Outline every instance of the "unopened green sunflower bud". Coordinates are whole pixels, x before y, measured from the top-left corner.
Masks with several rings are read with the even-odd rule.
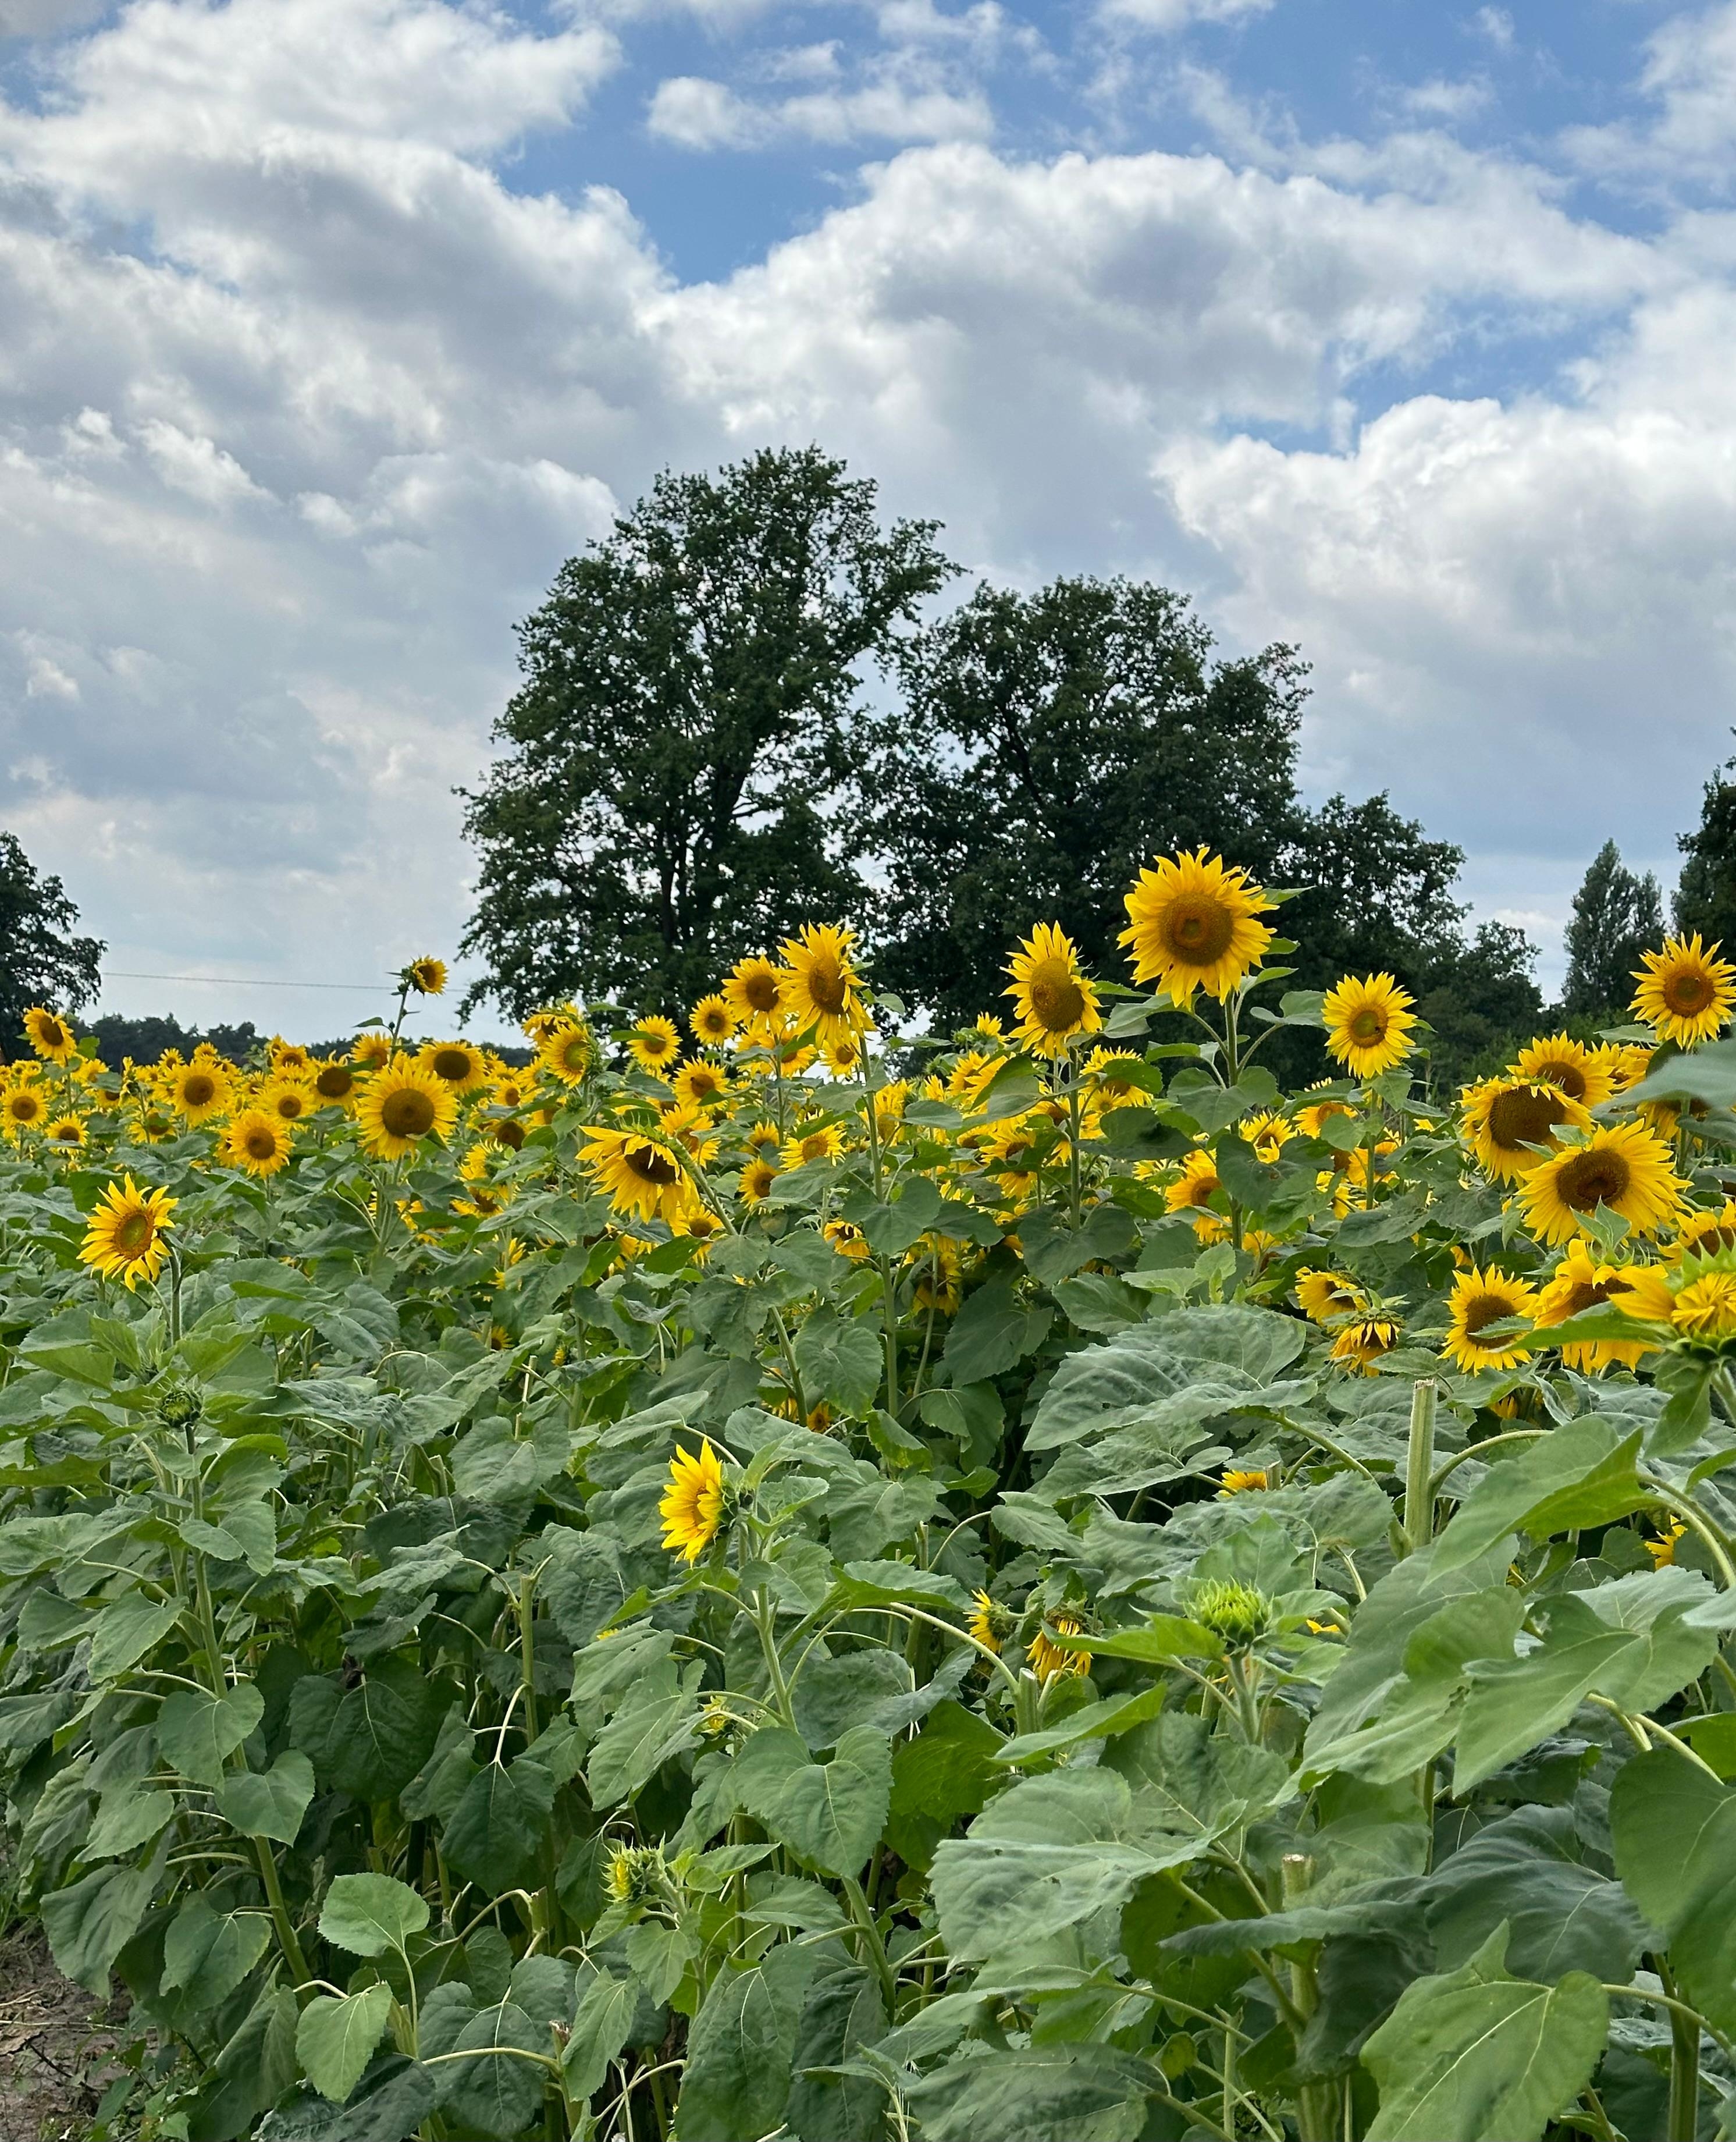
[[[1206,1579],[1196,1587],[1190,1607],[1191,1617],[1235,1649],[1246,1648],[1268,1630],[1273,1620],[1273,1602],[1260,1590],[1235,1579]]]

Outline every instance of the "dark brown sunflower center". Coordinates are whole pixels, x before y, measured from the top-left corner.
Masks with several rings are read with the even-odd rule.
[[[278,1149],[276,1138],[268,1127],[254,1126],[248,1131],[243,1142],[244,1152],[249,1158],[258,1161],[266,1161],[274,1157]]]
[[[1571,1286],[1566,1299],[1566,1305],[1568,1315],[1576,1315],[1585,1310],[1610,1299],[1611,1290],[1603,1285],[1585,1281],[1575,1281]]]
[[[348,1065],[332,1064],[323,1069],[315,1080],[316,1091],[325,1099],[342,1099],[350,1093],[355,1084],[355,1073]]]
[[[807,991],[816,1009],[827,1016],[838,1016],[844,1011],[847,999],[847,985],[841,968],[835,960],[823,957],[814,961],[806,978]]]
[[[1462,1315],[1463,1330],[1467,1339],[1493,1349],[1500,1346],[1499,1340],[1483,1341],[1477,1337],[1487,1327],[1517,1314],[1517,1306],[1511,1299],[1497,1292],[1486,1292],[1471,1296],[1465,1305]]]
[[[826,1157],[828,1152],[828,1142],[824,1133],[814,1133],[801,1140],[800,1149],[804,1161],[811,1161]]]
[[[1576,1063],[1558,1060],[1546,1063],[1538,1067],[1536,1074],[1572,1100],[1583,1102],[1587,1090],[1587,1083],[1582,1070]]]
[[[436,1076],[445,1081],[454,1083],[461,1082],[469,1075],[471,1067],[468,1052],[456,1048],[441,1048],[433,1054],[431,1067]]]
[[[216,1089],[215,1079],[209,1073],[195,1073],[189,1075],[183,1083],[183,1097],[185,1105],[190,1108],[205,1108],[215,1098]]]
[[[496,1142],[513,1151],[520,1150],[525,1143],[526,1133],[522,1125],[513,1119],[502,1119],[495,1125],[494,1134]]]
[[[1690,1246],[1696,1253],[1709,1256],[1721,1251],[1736,1247],[1736,1226],[1724,1224],[1709,1227],[1693,1235]]]
[[[155,1236],[155,1223],[150,1212],[143,1207],[135,1207],[125,1213],[114,1229],[112,1238],[116,1249],[130,1259],[141,1258],[149,1249]]]
[[[1053,959],[1039,963],[1030,973],[1027,986],[1031,1005],[1041,1025],[1050,1033],[1065,1033],[1077,1025],[1087,1006],[1083,990],[1065,960]]]
[[[1710,977],[1702,970],[1685,968],[1672,975],[1664,985],[1662,994],[1669,1008],[1679,1015],[1691,1016],[1705,1010],[1713,1000],[1714,990]]]
[[[81,1129],[76,1123],[59,1126],[50,1133],[57,1141],[75,1144],[81,1143]]]
[[[780,1000],[780,985],[775,974],[767,970],[757,970],[749,974],[742,985],[742,992],[754,1011],[762,1015],[768,1014],[776,1009]]]
[[[20,1093],[10,1097],[7,1106],[7,1112],[13,1120],[24,1123],[34,1121],[42,1112],[42,1105],[34,1095],[25,1093]]]
[[[1349,1033],[1353,1039],[1364,1047],[1374,1045],[1383,1039],[1386,1032],[1386,1021],[1383,1014],[1374,1006],[1364,1006],[1356,1013],[1349,1024]]]
[[[1202,898],[1179,901],[1167,911],[1162,932],[1171,955],[1188,965],[1207,965],[1214,963],[1229,950],[1234,936],[1235,916],[1219,901]]]
[[[1502,1150],[1512,1150],[1526,1145],[1551,1143],[1551,1128],[1561,1113],[1559,1099],[1551,1092],[1525,1088],[1507,1091],[1497,1096],[1490,1108],[1487,1123],[1492,1143]]]
[[[44,1019],[41,1026],[41,1035],[45,1046],[51,1049],[57,1049],[66,1045],[68,1037],[66,1029],[57,1019],[51,1016]]]
[[[667,1187],[679,1181],[680,1170],[673,1161],[654,1148],[646,1145],[629,1148],[624,1156],[628,1167],[643,1180],[661,1187]]]
[[[382,1105],[381,1116],[383,1128],[392,1136],[401,1138],[419,1138],[432,1128],[436,1110],[432,1096],[413,1089],[405,1089],[391,1094]]]
[[[277,1095],[275,1105],[277,1114],[287,1120],[297,1120],[305,1113],[308,1103],[306,1097],[298,1090],[289,1089]]]
[[[1555,1178],[1555,1190],[1563,1203],[1576,1212],[1591,1212],[1600,1204],[1615,1206],[1629,1190],[1632,1178],[1629,1164],[1617,1151],[1605,1148],[1571,1155],[1560,1166]]]

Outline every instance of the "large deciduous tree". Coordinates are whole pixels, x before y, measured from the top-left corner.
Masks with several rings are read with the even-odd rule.
[[[563,565],[546,602],[520,628],[524,683],[495,727],[505,753],[467,802],[466,830],[481,855],[476,910],[463,945],[488,965],[471,999],[491,994],[514,1014],[578,991],[670,1009],[692,1000],[734,960],[813,919],[862,920],[870,896],[858,868],[868,834],[856,798],[868,743],[861,699],[866,670],[885,661],[921,602],[951,570],[934,545],[936,523],[906,520],[881,527],[872,483],[847,478],[843,464],[813,449],[762,452],[713,476],[664,474],[611,534]]]
[[[1573,901],[1571,917],[1563,935],[1568,960],[1562,998],[1563,1010],[1572,1016],[1618,1016],[1630,1004],[1642,953],[1661,944],[1664,930],[1660,890],[1654,876],[1637,876],[1624,865],[1616,843],[1610,839],[1594,858]]]
[[[1723,764],[1704,786],[1700,824],[1677,842],[1684,860],[1673,903],[1675,926],[1683,935],[1699,932],[1708,940],[1721,942],[1728,950],[1736,950],[1736,759]]]
[[[80,914],[57,876],[40,876],[14,834],[0,831],[0,1062],[17,1054],[22,1046],[22,1016],[28,1006],[41,1003],[64,1014],[75,1013],[96,995],[101,985],[100,962],[106,945],[96,939],[75,934]]]

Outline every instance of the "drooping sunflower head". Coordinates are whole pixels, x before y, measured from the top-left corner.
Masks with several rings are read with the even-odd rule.
[[[376,1158],[393,1160],[407,1157],[418,1151],[426,1138],[448,1138],[457,1119],[457,1098],[450,1088],[417,1065],[400,1061],[373,1074],[358,1101],[355,1118],[364,1149]]]
[[[1330,1351],[1331,1360],[1360,1374],[1374,1375],[1380,1357],[1397,1347],[1401,1328],[1395,1318],[1374,1315],[1351,1317],[1338,1327]]]
[[[563,1026],[584,1024],[584,1016],[573,1003],[564,1002],[540,1007],[530,1013],[521,1021],[521,1031],[538,1048],[549,1034]]]
[[[121,1280],[131,1291],[140,1280],[155,1281],[168,1256],[170,1215],[177,1201],[160,1189],[139,1187],[129,1174],[120,1184],[110,1183],[91,1214],[79,1253],[81,1260],[106,1278]]]
[[[226,1162],[258,1178],[278,1173],[288,1162],[292,1151],[292,1132],[289,1123],[258,1108],[248,1108],[231,1118],[219,1144],[219,1157]]]
[[[417,1065],[458,1096],[487,1083],[488,1066],[482,1051],[463,1039],[427,1043],[417,1053]]]
[[[967,1626],[970,1636],[984,1649],[998,1655],[1018,1625],[1018,1616],[1013,1610],[995,1601],[987,1591],[979,1589],[973,1594],[973,1612]]]
[[[1642,1124],[1630,1123],[1595,1128],[1542,1160],[1523,1177],[1520,1195],[1531,1232],[1553,1246],[1585,1231],[1586,1221],[1602,1206],[1621,1217],[1636,1236],[1655,1235],[1676,1218],[1685,1185],[1672,1169],[1668,1148]]]
[[[191,1124],[200,1124],[225,1111],[232,1097],[229,1079],[222,1069],[197,1059],[175,1072],[169,1083],[167,1097],[171,1106]]]
[[[688,1201],[688,1179],[676,1152],[663,1141],[638,1131],[600,1127],[588,1130],[579,1157],[616,1212],[645,1219],[669,1217]]]
[[[1736,1250],[1736,1200],[1726,1199],[1721,1207],[1692,1212],[1683,1216],[1676,1231],[1676,1254],[1709,1256],[1722,1251]]]
[[[1593,1049],[1563,1034],[1528,1044],[1518,1054],[1512,1075],[1553,1086],[1569,1098],[1591,1109],[1610,1097],[1613,1088],[1612,1071],[1602,1049]]]
[[[38,1005],[27,1008],[23,1015],[23,1031],[28,1044],[38,1059],[64,1064],[76,1053],[77,1041],[70,1024],[47,1008]]]
[[[1720,1033],[1736,1003],[1736,966],[1719,957],[1720,945],[1703,946],[1699,932],[1689,939],[1669,938],[1660,950],[1642,953],[1642,969],[1635,971],[1636,989],[1630,1005],[1633,1017],[1651,1026],[1660,1037],[1686,1049]]]
[[[66,1114],[57,1118],[47,1125],[46,1138],[48,1144],[73,1149],[82,1148],[87,1141],[84,1118],[72,1114]]]
[[[1551,1279],[1539,1290],[1532,1319],[1540,1328],[1551,1328],[1600,1304],[1617,1300],[1632,1291],[1631,1270],[1595,1261],[1586,1238],[1577,1236],[1570,1241]],[[1615,1364],[1632,1367],[1649,1349],[1644,1341],[1571,1341],[1560,1349],[1564,1365],[1590,1374]]]
[[[694,1059],[682,1066],[671,1082],[677,1100],[690,1107],[704,1110],[714,1110],[726,1106],[731,1096],[731,1083],[725,1071],[718,1065],[703,1059]]]
[[[1013,980],[1003,993],[1013,999],[1018,1038],[1033,1052],[1058,1060],[1068,1057],[1073,1038],[1100,1030],[1102,1024],[1096,989],[1081,969],[1074,944],[1057,925],[1040,923],[1017,951],[1007,969]]]
[[[691,1566],[716,1538],[723,1516],[725,1482],[722,1461],[707,1439],[697,1454],[677,1450],[658,1508],[663,1524],[662,1544],[668,1552],[678,1552]]]
[[[854,931],[832,925],[811,925],[782,944],[780,975],[783,1004],[800,1032],[812,1029],[815,1039],[822,1047],[860,1033],[867,1022],[867,1011],[861,998],[861,978],[854,961]]]
[[[564,1023],[548,1029],[538,1044],[538,1061],[540,1067],[564,1085],[575,1088],[583,1083],[595,1061],[595,1045],[588,1026],[581,1022]]]
[[[1045,1686],[1053,1680],[1068,1676],[1082,1677],[1090,1671],[1090,1654],[1067,1646],[1064,1639],[1085,1633],[1084,1622],[1079,1615],[1063,1608],[1045,1616],[1054,1638],[1040,1624],[1028,1646],[1027,1660],[1039,1682]]]
[[[432,955],[423,955],[410,961],[400,973],[401,985],[412,993],[422,995],[436,996],[444,993],[448,977],[448,970],[443,961]]]
[[[696,1039],[704,1047],[723,1048],[736,1035],[740,1022],[723,994],[713,992],[699,999],[689,1012],[689,1026]]]
[[[1298,1272],[1295,1290],[1295,1299],[1307,1317],[1318,1324],[1362,1306],[1364,1297],[1356,1281],[1347,1275],[1325,1270],[1305,1268]]]
[[[680,1036],[673,1022],[659,1014],[650,1014],[639,1019],[626,1034],[626,1048],[634,1062],[643,1070],[659,1076],[673,1067],[680,1057]]]
[[[1134,980],[1157,982],[1177,1004],[1189,1004],[1197,989],[1223,1000],[1262,960],[1274,932],[1255,918],[1275,904],[1238,867],[1229,867],[1202,846],[1196,851],[1157,860],[1154,868],[1144,870],[1125,900],[1129,924],[1118,940],[1132,952]]]
[[[1473,1266],[1457,1275],[1448,1305],[1448,1333],[1443,1351],[1467,1374],[1482,1369],[1502,1370],[1518,1365],[1526,1357],[1508,1336],[1488,1330],[1512,1317],[1531,1320],[1536,1298],[1535,1290],[1527,1283],[1495,1267],[1480,1268]]]
[[[1371,1078],[1394,1068],[1410,1053],[1410,1032],[1417,1023],[1413,999],[1388,972],[1364,977],[1345,977],[1324,995],[1322,1008],[1328,1051],[1357,1078]]]
[[[1466,1090],[1462,1106],[1462,1132],[1483,1169],[1498,1182],[1512,1182],[1536,1167],[1546,1152],[1560,1146],[1557,1126],[1589,1132],[1591,1120],[1585,1108],[1552,1086],[1519,1079],[1493,1078]]]

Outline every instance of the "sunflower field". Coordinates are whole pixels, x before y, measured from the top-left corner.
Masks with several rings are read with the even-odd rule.
[[[1092,977],[1050,926],[1012,953],[1006,999],[964,1034],[917,1037],[842,930],[817,926],[724,976],[681,1024],[601,1004],[538,1013],[524,1071],[463,1040],[407,1040],[446,979],[430,957],[341,1059],[279,1044],[252,1069],[212,1054],[106,1068],[50,1009],[27,1015],[28,1056],[0,1075],[0,1743],[11,1912],[40,1922],[59,1967],[124,2020],[93,2136],[317,2142],[565,2136],[675,2142],[1482,2142],[1736,2135],[1736,969],[1694,939],[1647,955],[1628,1025],[1591,1041],[1543,1037],[1464,1092],[1431,1085],[1426,1028],[1388,975],[1289,992],[1277,893],[1204,851],[1157,860],[1127,895],[1127,980]],[[1260,1055],[1287,1029],[1334,1075],[1286,1096]]]

